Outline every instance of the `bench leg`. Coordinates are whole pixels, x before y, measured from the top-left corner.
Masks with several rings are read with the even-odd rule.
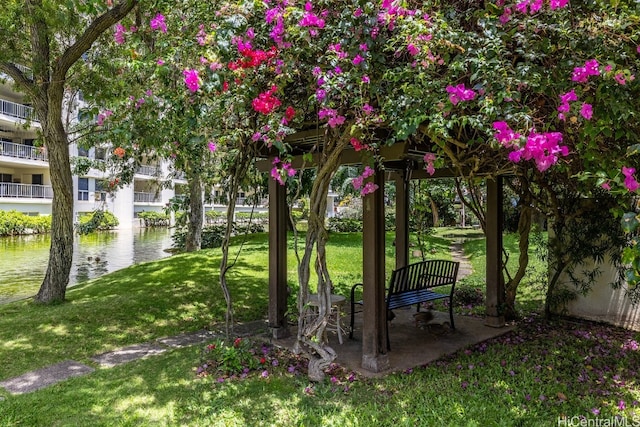
[[[454,330],[455,330],[454,320],[453,315],[453,305],[451,300],[450,299],[449,306],[450,321],[451,329]]]
[[[352,301],[351,305],[350,324],[349,339],[353,339],[354,323],[355,319],[355,315],[354,311],[355,309],[355,305]]]

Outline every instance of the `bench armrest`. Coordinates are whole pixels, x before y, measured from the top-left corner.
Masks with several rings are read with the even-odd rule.
[[[354,304],[361,304],[361,302],[357,301],[355,301],[355,294],[357,287],[363,287],[363,284],[361,283],[357,283],[352,286],[350,294],[351,302],[352,306]]]

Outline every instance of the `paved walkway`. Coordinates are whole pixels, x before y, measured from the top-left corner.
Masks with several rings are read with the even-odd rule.
[[[222,331],[215,332],[202,330],[170,337],[162,338],[146,343],[133,345],[93,356],[88,359],[100,368],[108,368],[162,353],[168,350],[206,343],[225,335]],[[57,364],[23,374],[17,377],[0,382],[0,386],[12,394],[23,394],[41,389],[73,377],[87,375],[94,371],[94,367],[71,360],[67,360]],[[262,321],[258,321],[234,326],[234,336],[246,336],[255,334],[261,331],[266,331],[266,324]]]
[[[473,271],[471,264],[467,256],[464,254],[463,245],[462,243],[457,242],[451,244],[451,253],[454,260],[460,262],[460,265],[458,275],[458,280],[459,280],[471,274]]]

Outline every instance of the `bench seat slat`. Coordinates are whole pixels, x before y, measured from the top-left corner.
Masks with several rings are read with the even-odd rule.
[[[390,296],[387,302],[387,306],[390,310],[411,305],[435,300],[445,298],[449,298],[449,295],[434,292],[426,289],[416,290]]]

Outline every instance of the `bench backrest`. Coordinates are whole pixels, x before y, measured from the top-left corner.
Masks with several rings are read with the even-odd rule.
[[[390,282],[389,291],[389,296],[396,294],[400,294],[414,290],[428,289],[438,286],[455,284],[457,277],[459,265],[458,261],[436,260],[421,261],[393,271]]]

